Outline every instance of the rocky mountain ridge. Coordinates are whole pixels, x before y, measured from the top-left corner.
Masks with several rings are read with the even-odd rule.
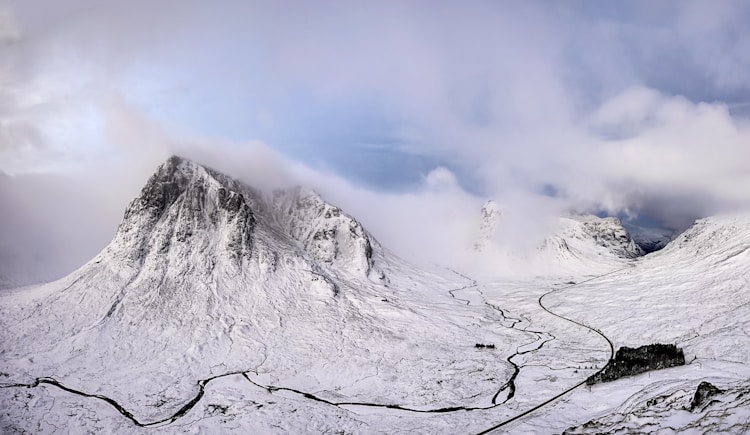
[[[630,235],[617,217],[601,218],[593,215],[571,214],[567,216],[546,219],[542,229],[536,229],[536,234],[529,234],[527,239],[531,241],[536,237],[538,241],[533,250],[521,250],[504,239],[502,234],[511,230],[502,227],[505,223],[501,206],[497,202],[490,200],[480,209],[479,236],[472,249],[482,255],[497,256],[508,258],[512,261],[537,262],[555,268],[577,267],[592,261],[597,262],[605,261],[610,263],[633,259],[646,254]]]

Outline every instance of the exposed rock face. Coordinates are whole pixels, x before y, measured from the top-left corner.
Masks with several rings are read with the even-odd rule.
[[[583,223],[586,231],[596,242],[600,246],[607,248],[618,256],[625,258],[634,258],[646,254],[631,237],[627,230],[623,227],[622,222],[616,217],[603,218],[587,220]]]
[[[275,210],[278,210],[279,224],[290,236],[302,244],[306,252],[316,260],[325,264],[343,267],[377,279],[383,279],[382,274],[374,269],[373,247],[380,247],[357,220],[334,206],[325,202],[318,194],[312,191],[297,188],[290,191],[275,191],[273,202]]]
[[[591,215],[571,215],[567,217],[561,217],[557,219],[557,232],[547,236],[539,247],[539,251],[561,264],[573,265],[581,264],[585,267],[590,267],[592,262],[629,260],[643,255],[644,253],[633,240],[617,218],[602,218]]]
[[[712,384],[705,381],[701,382],[697,388],[690,405],[690,411],[694,411],[696,408],[705,406],[710,401],[708,400],[712,397],[720,394],[724,392]]]
[[[638,374],[653,370],[657,370],[686,364],[683,351],[672,344],[653,344],[636,348],[622,347],[617,351],[614,359],[609,361],[603,371],[587,379],[586,384],[591,385],[601,382],[609,382],[624,377]]]
[[[173,156],[158,168],[143,188],[140,194],[128,207],[115,239],[108,249],[110,257],[127,257],[128,263],[136,269],[148,265],[149,261],[169,255],[179,262],[187,258],[201,258],[212,265],[230,259],[236,269],[252,257],[253,250],[258,249],[266,258],[277,257],[273,248],[265,244],[255,236],[256,227],[261,224],[265,234],[279,234],[308,255],[311,260],[323,266],[330,265],[367,276],[374,266],[373,249],[380,246],[356,220],[322,199],[316,193],[298,188],[276,192],[272,197],[266,197],[250,187],[194,162]]]
[[[160,166],[148,181],[137,198],[131,202],[126,211],[114,242],[109,251],[113,255],[126,256],[135,265],[144,265],[150,259],[170,253],[182,258],[190,258],[197,255],[201,256],[228,257],[239,267],[240,258],[249,258],[252,246],[252,238],[256,220],[249,197],[254,194],[250,189],[198,164],[173,156]],[[204,234],[221,234],[220,243],[216,246],[206,246]]]
[[[502,215],[499,205],[494,201],[488,200],[483,206],[480,212],[481,217],[480,224],[480,231],[479,238],[473,247],[479,251],[485,250],[492,242],[492,240],[496,232],[498,223]]]
[[[729,387],[725,390],[721,390],[707,382],[702,382],[693,395],[691,380],[677,385],[653,391],[653,394],[637,395],[628,400],[628,405],[617,408],[613,413],[599,416],[582,424],[565,429],[562,433],[566,435],[601,434],[670,433],[690,433],[711,434],[720,433],[743,434],[748,432],[748,424],[747,411],[750,407],[750,390],[746,380]],[[698,394],[700,403],[694,402]]]

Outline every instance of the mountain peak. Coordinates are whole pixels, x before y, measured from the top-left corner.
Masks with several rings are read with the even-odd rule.
[[[572,214],[567,217],[551,217],[545,218],[546,225],[544,237],[537,246],[535,251],[524,252],[510,242],[498,239],[497,235],[502,228],[504,214],[499,204],[489,199],[480,210],[479,236],[474,245],[474,250],[490,255],[515,256],[528,259],[536,258],[549,260],[553,263],[563,265],[585,259],[606,257],[614,261],[639,257],[644,253],[632,239],[620,220],[615,217],[602,218],[592,215]],[[528,241],[540,234],[529,233],[526,237]]]
[[[176,155],[172,155],[158,167],[152,177],[164,180],[169,179],[173,179],[177,180],[197,174],[207,173],[210,169],[192,160]]]
[[[210,269],[200,272],[209,276],[214,268],[231,273],[256,274],[258,265],[264,270],[271,270],[277,258],[288,256],[299,257],[312,270],[332,269],[381,281],[384,277],[380,271],[374,269],[374,251],[380,251],[379,245],[355,219],[322,199],[316,191],[300,188],[279,191],[266,195],[230,177],[193,161],[177,156],[172,156],[159,166],[127,209],[114,240],[103,252],[104,258],[118,262],[124,259],[136,277],[143,269],[153,269],[155,277],[174,273],[196,262]]]
[[[209,191],[215,191],[218,205],[236,210],[239,206],[238,198],[245,195],[239,190],[252,191],[246,186],[242,186],[234,180],[216,171],[196,162],[179,156],[173,155],[158,167],[142,189],[140,194],[129,206],[126,212],[126,218],[131,214],[138,213],[148,210],[155,214],[163,211],[172,204],[182,195],[187,193],[194,209],[204,209],[206,200],[215,198],[206,198],[205,194]],[[235,191],[236,195],[230,193]]]
[[[482,251],[488,248],[488,246],[492,244],[492,240],[495,235],[499,221],[502,215],[502,211],[500,206],[496,201],[489,199],[482,207],[480,213],[481,217],[479,229],[480,233],[477,241],[474,246],[475,250]]]
[[[248,257],[251,249],[251,235],[256,219],[251,207],[254,193],[251,189],[193,161],[177,156],[172,156],[160,165],[144,186],[138,196],[129,204],[115,238],[116,243],[110,246],[109,252],[129,259],[131,263],[141,264],[149,258],[171,253],[178,256],[203,255],[219,255],[213,250],[218,247],[212,234],[219,235],[221,250],[237,263],[240,257]]]
[[[102,252],[71,275],[81,298],[91,298],[89,309],[98,319],[96,326],[133,318],[144,319],[166,327],[200,323],[203,315],[230,300],[241,300],[274,312],[281,300],[293,302],[298,298],[327,301],[339,294],[339,280],[371,281],[378,285],[387,283],[387,279],[375,263],[383,257],[380,246],[357,221],[310,190],[296,189],[281,192],[277,195],[266,195],[236,180],[188,159],[172,156],[159,166],[129,206],[113,240]],[[106,283],[107,291],[92,292],[91,287],[82,283]]]

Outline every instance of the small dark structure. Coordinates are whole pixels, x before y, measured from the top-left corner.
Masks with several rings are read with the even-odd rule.
[[[476,343],[475,346],[477,348],[483,348],[494,349],[496,345],[492,344],[486,344]]]
[[[612,381],[623,377],[630,376],[654,370],[662,369],[676,366],[685,365],[684,351],[673,344],[652,344],[636,348],[622,347],[617,351],[614,359],[610,360],[602,371],[590,377],[586,380],[586,385],[592,385],[596,383]]]

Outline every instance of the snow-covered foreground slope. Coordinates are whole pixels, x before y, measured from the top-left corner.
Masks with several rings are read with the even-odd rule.
[[[555,312],[596,327],[614,342],[615,346],[636,346],[653,343],[675,343],[685,351],[687,366],[657,371],[577,390],[565,400],[558,402],[537,418],[521,422],[510,430],[520,433],[558,431],[569,428],[569,433],[626,433],[655,431],[697,433],[747,433],[750,429],[750,406],[747,397],[750,392],[750,214],[702,219],[662,250],[641,259],[635,267],[552,294],[546,301]],[[694,409],[690,409],[696,389],[704,380],[724,391]]]
[[[552,241],[569,248],[550,252],[579,252],[580,256],[554,258],[574,264],[565,274],[479,281],[446,269],[416,267],[390,254],[354,219],[311,192],[297,189],[267,195],[197,164],[174,157],[161,166],[130,206],[113,242],[89,263],[61,281],[0,294],[0,427],[3,432],[218,433],[477,433],[490,428],[517,433],[581,432],[636,431],[649,423],[677,428],[693,423],[739,432],[748,405],[738,394],[748,388],[748,291],[750,217],[714,218],[702,221],[659,253],[635,259],[617,250],[632,243],[619,231],[617,222],[576,218]],[[616,346],[674,342],[683,347],[691,364],[588,387],[580,384],[605,364],[611,353],[607,337]],[[691,412],[679,409],[703,379],[723,390],[716,401]]]

